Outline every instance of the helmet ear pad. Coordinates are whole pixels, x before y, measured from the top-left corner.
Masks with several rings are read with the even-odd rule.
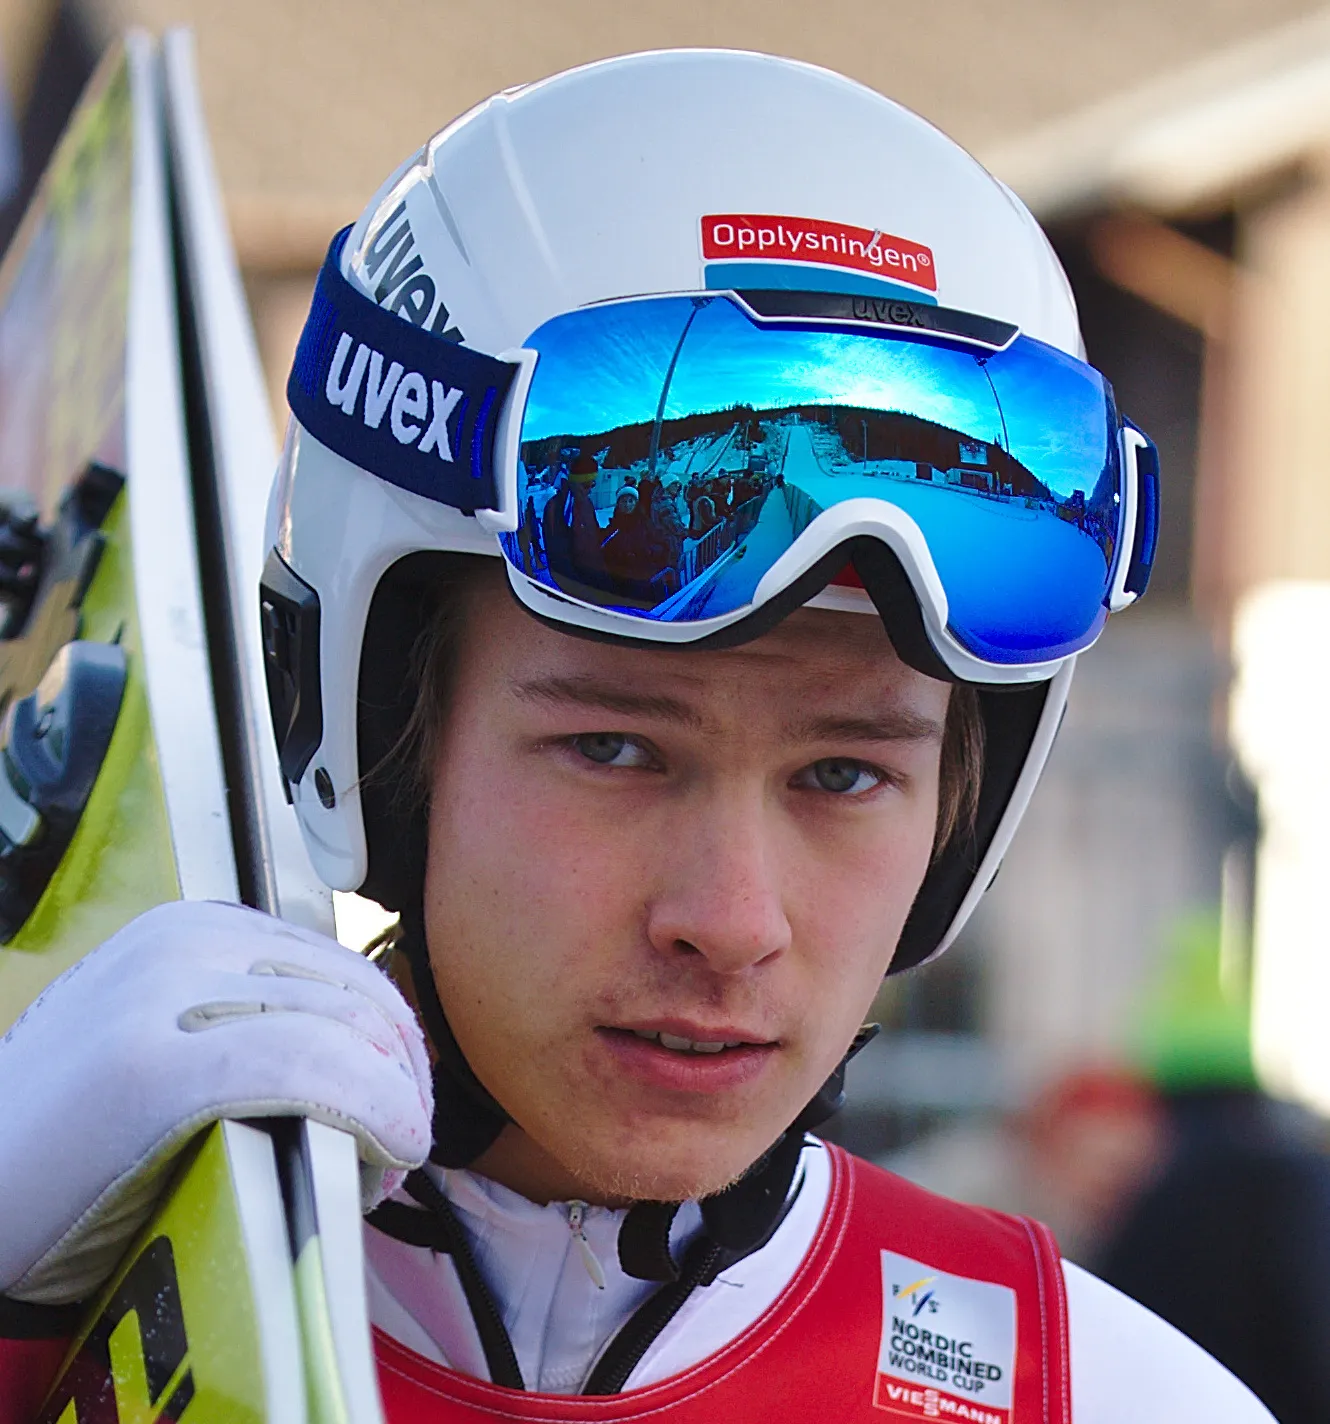
[[[998,834],[1035,741],[1052,684],[1043,682],[1024,686],[985,687],[977,689],[985,742],[982,775],[973,830],[956,833],[935,857],[926,874],[900,936],[888,973],[896,974],[919,965],[941,950],[981,867]],[[996,877],[996,867],[988,881]]]
[[[419,750],[408,733],[418,694],[423,641],[438,607],[438,588],[448,561],[468,556],[433,552],[414,553],[398,561],[381,577],[370,604],[361,648],[356,710],[359,787],[368,856],[367,874],[359,892],[393,911],[415,915],[422,907],[427,841],[428,799],[415,763]]]
[[[931,862],[900,937],[887,974],[900,973],[929,959],[945,942],[997,834],[1036,738],[1051,686],[1048,681],[1030,684],[992,684],[976,687],[984,729],[984,756],[974,825],[953,835]],[[856,572],[871,598],[901,660],[928,676],[955,682],[955,676],[944,666],[929,641],[917,596],[898,556],[881,540],[861,536],[846,545]]]

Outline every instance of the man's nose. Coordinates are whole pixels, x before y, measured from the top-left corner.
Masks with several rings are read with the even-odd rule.
[[[771,814],[759,795],[743,806],[731,798],[725,807],[710,805],[678,827],[666,879],[648,906],[648,938],[660,953],[701,955],[712,969],[723,974],[735,974],[787,950],[793,938],[782,891],[777,833],[767,820]]]

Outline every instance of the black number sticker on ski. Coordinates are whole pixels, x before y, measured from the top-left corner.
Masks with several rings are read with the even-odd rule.
[[[133,1416],[150,1417],[160,1424],[175,1424],[195,1395],[194,1379],[186,1364],[188,1343],[171,1240],[163,1235],[152,1239],[133,1263],[43,1409],[36,1424],[57,1424],[72,1403],[77,1424],[115,1424],[121,1413],[112,1363],[111,1339],[128,1317],[137,1334],[137,1348],[142,1358],[142,1398],[128,1402]]]

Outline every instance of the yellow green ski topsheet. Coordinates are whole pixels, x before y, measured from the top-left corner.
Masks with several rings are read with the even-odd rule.
[[[199,875],[216,845],[231,854],[223,781],[181,777],[181,758],[216,756],[216,728],[182,714],[181,705],[213,715],[199,594],[181,626],[181,607],[151,590],[182,593],[170,555],[196,536],[189,524],[184,412],[162,399],[155,383],[180,381],[165,195],[167,150],[152,115],[162,113],[160,50],[142,34],[108,54],[80,104],[0,272],[0,501],[27,495],[48,523],[91,460],[123,474],[125,486],[99,525],[102,552],[73,624],[60,635],[122,645],[129,676],[108,750],[76,830],[46,890],[0,954],[0,1033],[51,979],[144,909],[183,893],[233,898],[225,877]],[[293,1121],[278,1130],[226,1121],[206,1131],[178,1164],[156,1211],[81,1328],[40,1416],[42,1424],[382,1424],[366,1310],[355,1143],[329,1127]],[[0,636],[0,710],[35,687],[46,657]],[[214,821],[213,837],[196,836],[186,865],[172,836],[190,819]],[[304,1203],[296,1253],[281,1184]],[[156,650],[145,678],[145,645]]]
[[[128,653],[128,683],[112,743],[71,845],[31,917],[0,954],[0,1030],[7,1026],[50,980],[142,910],[180,894],[143,679],[126,501],[133,498],[132,472],[126,469],[126,365],[131,245],[133,241],[132,173],[134,134],[130,72],[120,46],[108,53],[70,124],[0,271],[0,496],[28,495],[47,518],[91,459],[127,475],[127,486],[103,526],[104,551],[82,605],[81,637],[106,643],[118,638]],[[9,701],[28,694],[31,685],[6,688]]]

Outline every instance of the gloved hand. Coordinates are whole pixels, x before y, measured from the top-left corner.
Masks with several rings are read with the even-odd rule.
[[[353,1133],[362,1159],[362,1194],[367,1210],[429,1153],[433,1089],[421,1029],[396,988],[372,963],[316,933],[232,904],[175,902],[143,914],[53,982],[0,1041],[0,1294],[44,1306],[83,1300],[102,1284],[150,1212],[174,1156],[199,1128],[220,1117],[307,1116]]]

